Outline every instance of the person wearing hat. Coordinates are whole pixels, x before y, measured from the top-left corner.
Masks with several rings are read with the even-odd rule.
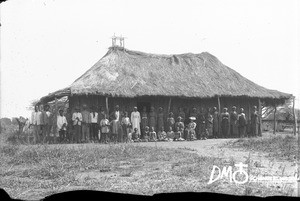
[[[227,108],[223,108],[223,113],[221,113],[221,125],[222,137],[227,138],[228,138],[229,132],[229,120],[230,114],[229,116],[228,110]]]
[[[82,115],[80,112],[80,109],[77,105],[75,108],[75,112],[73,113],[72,118],[74,130],[74,140],[76,143],[80,143],[81,139],[81,135]]]
[[[172,127],[172,130],[174,130],[175,121],[174,117],[173,112],[170,112],[166,122],[167,124],[167,128]]]
[[[256,137],[258,134],[258,129],[259,125],[258,116],[257,107],[255,106],[254,105],[250,116],[251,127],[250,125],[250,136],[252,137]]]
[[[218,112],[216,107],[213,107],[213,130],[212,134],[213,138],[218,138],[219,136],[219,112]]]
[[[233,138],[237,137],[238,133],[238,124],[237,119],[238,121],[238,115],[236,111],[236,106],[234,106],[233,105],[232,110],[230,114],[230,137],[234,137]]]
[[[196,117],[195,118],[195,122],[196,120],[198,115],[197,110],[195,107],[193,107],[191,112],[190,113],[189,117]],[[189,118],[189,119],[190,119],[191,118]]]
[[[140,128],[141,119],[140,114],[137,110],[137,107],[135,107],[134,106],[133,111],[131,114],[131,119],[132,129],[135,130],[133,129],[137,128],[137,132],[139,135],[140,137],[141,133]]]
[[[57,128],[59,135],[59,142],[61,143],[65,140],[66,136],[67,121],[65,116],[63,114],[63,109],[60,109],[59,111],[59,115],[57,117]]]
[[[239,137],[243,138],[244,136],[245,138],[246,132],[246,117],[244,111],[244,109],[242,108],[240,108],[240,113],[238,117],[238,129]]]

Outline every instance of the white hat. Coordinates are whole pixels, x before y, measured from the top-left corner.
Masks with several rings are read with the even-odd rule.
[[[189,117],[190,120],[194,120],[195,122],[196,118],[192,116],[193,117]]]

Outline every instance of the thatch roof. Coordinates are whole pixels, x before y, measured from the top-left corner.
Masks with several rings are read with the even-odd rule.
[[[207,52],[196,54],[189,53],[185,54],[167,55],[150,54],[116,47],[111,47],[104,57],[103,57],[86,72],[73,83],[67,90],[70,90],[70,94],[74,94],[78,95],[83,94],[103,95],[123,97],[156,96],[186,97],[203,98],[208,98],[217,96],[230,97],[251,97],[273,99],[285,99],[290,97],[291,95],[274,90],[270,90],[258,85],[244,77],[237,72],[223,64],[214,56]]]

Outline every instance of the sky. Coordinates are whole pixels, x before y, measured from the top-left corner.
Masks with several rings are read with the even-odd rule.
[[[70,0],[9,0],[0,4],[1,30],[0,40],[1,54],[0,64],[1,70],[0,117],[29,117],[31,112],[27,109],[31,102],[40,98],[50,93],[68,86],[86,71],[106,53],[111,45],[111,38],[114,34],[125,36],[125,48],[149,53],[166,54],[195,53],[208,52],[214,55],[224,64],[235,70],[252,81],[264,87],[296,95],[296,107],[300,108],[300,85],[299,81],[300,69],[300,32],[299,18],[300,4],[299,0],[160,0],[88,0],[84,1]]]

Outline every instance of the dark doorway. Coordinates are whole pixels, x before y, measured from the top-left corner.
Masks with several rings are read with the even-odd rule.
[[[151,112],[150,111],[151,103],[149,102],[137,102],[137,107],[139,112],[142,112],[144,107],[146,107],[147,113]]]

